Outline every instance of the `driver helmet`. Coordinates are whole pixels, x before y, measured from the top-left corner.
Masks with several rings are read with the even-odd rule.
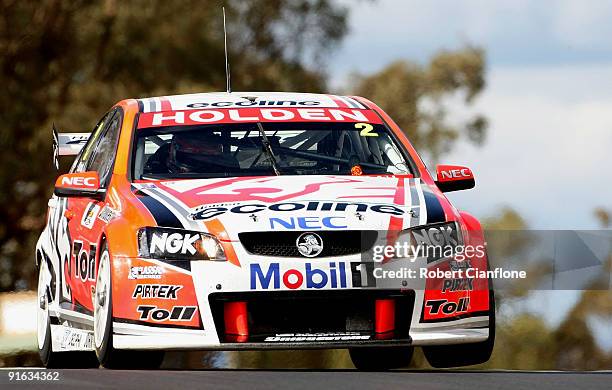
[[[191,173],[208,172],[216,170],[220,160],[223,155],[223,148],[222,137],[218,135],[199,131],[201,132],[183,132],[175,134],[170,144],[168,163],[168,168],[171,172],[180,173]]]

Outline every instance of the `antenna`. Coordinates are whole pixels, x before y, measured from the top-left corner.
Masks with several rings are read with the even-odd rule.
[[[228,55],[227,40],[226,20],[225,7],[222,7],[223,15],[223,19],[224,39],[225,55],[225,59],[226,81],[227,79],[226,89],[227,93],[231,93],[231,83],[230,68]]]

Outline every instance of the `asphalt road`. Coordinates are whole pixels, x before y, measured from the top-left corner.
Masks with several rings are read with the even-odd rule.
[[[92,370],[59,370],[59,380],[48,382],[8,382],[9,369],[0,369],[0,388],[6,388],[6,384],[15,384],[17,389],[36,388],[80,389],[89,388],[114,388],[178,390],[196,388],[227,389],[307,389],[312,390],[368,388],[373,389],[504,389],[515,390],[519,389],[556,390],[573,389],[612,389],[612,372],[533,372],[511,371],[406,371],[384,372],[359,372],[352,370],[328,370],[322,371],[292,370],[209,370],[187,371],[176,370],[170,371],[115,371],[102,369]],[[19,369],[14,372],[39,371],[36,369]]]

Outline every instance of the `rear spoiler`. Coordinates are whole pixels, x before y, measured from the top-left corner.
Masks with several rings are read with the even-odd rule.
[[[59,170],[59,156],[73,156],[78,154],[89,138],[90,133],[59,133],[53,124],[53,155],[55,168]]]

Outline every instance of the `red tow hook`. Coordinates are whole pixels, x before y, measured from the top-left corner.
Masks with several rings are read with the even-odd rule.
[[[386,339],[393,338],[395,327],[395,299],[377,299],[375,302],[375,325],[374,329],[376,334],[375,339]]]
[[[234,302],[224,302],[224,319],[226,339],[232,342],[245,342],[248,340],[249,332],[248,326],[247,301],[238,301]]]

